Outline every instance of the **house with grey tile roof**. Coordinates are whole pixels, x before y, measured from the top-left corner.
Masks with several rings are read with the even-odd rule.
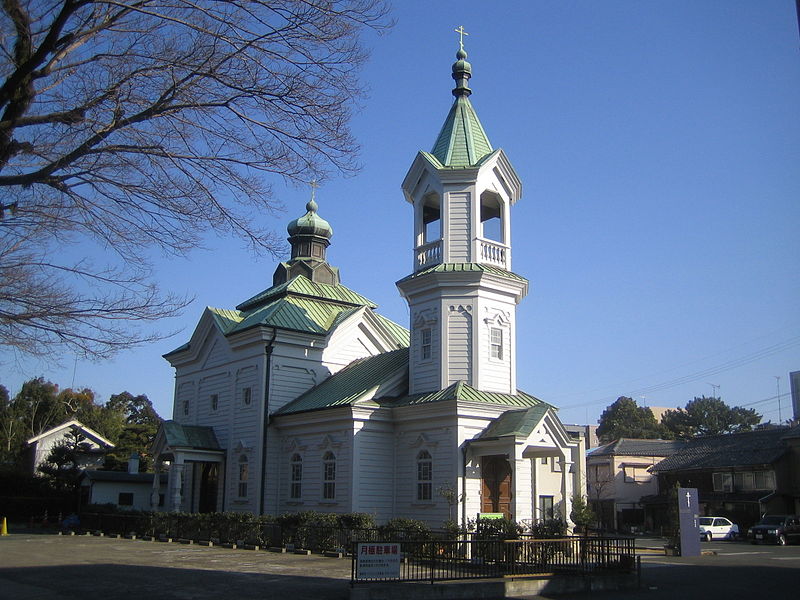
[[[653,529],[653,523],[647,521],[641,498],[658,493],[657,478],[648,471],[655,464],[678,451],[684,446],[684,442],[672,440],[621,438],[611,443],[592,449],[587,455],[587,492],[589,503],[598,518],[599,526],[605,530],[632,532]]]
[[[793,428],[775,426],[744,432],[689,439],[681,449],[654,465],[651,470],[659,479],[659,494],[645,500],[649,510],[656,518],[660,510],[665,510],[668,490],[677,485],[697,488],[701,511],[706,515],[725,516],[738,523],[741,530],[758,521],[763,514],[800,514],[800,425]]]
[[[584,494],[584,445],[581,437],[567,433],[554,406],[516,387],[516,307],[528,292],[528,279],[511,271],[511,207],[521,198],[522,184],[504,151],[493,147],[469,99],[471,68],[462,46],[452,69],[455,99],[431,151],[418,153],[401,186],[414,216],[412,272],[395,283],[409,307],[409,329],[381,316],[372,300],[342,285],[339,269],[328,264],[326,255],[334,230],[321,216],[313,193],[304,215],[288,224],[291,258],[277,266],[270,286],[232,308],[206,308],[189,341],[164,356],[176,370],[173,416],[157,435],[154,453],[168,476],[167,507],[173,510],[202,511],[220,510],[272,514],[312,510],[324,512],[369,512],[381,522],[397,516],[421,519],[438,528],[447,520],[464,523],[482,513],[500,514],[528,522],[560,517],[568,522],[573,494]]]

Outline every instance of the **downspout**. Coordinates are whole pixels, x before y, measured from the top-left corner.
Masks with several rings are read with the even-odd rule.
[[[466,490],[467,468],[467,453],[469,442],[467,439],[462,446],[462,473],[461,506],[461,525],[463,530],[466,530],[467,523],[466,506]]]
[[[259,514],[263,516],[265,505],[265,490],[266,470],[267,452],[269,417],[269,392],[273,346],[277,333],[277,329],[273,328],[272,336],[265,348],[265,363],[263,403],[263,421],[262,425],[263,429],[261,455],[260,499],[259,506]]]

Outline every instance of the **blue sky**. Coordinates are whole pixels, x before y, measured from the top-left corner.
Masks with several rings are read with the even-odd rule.
[[[412,215],[399,186],[418,149],[430,150],[452,101],[450,71],[459,40],[453,28],[464,25],[466,49],[473,67],[471,99],[493,145],[504,149],[523,182],[523,197],[512,212],[513,269],[531,281],[530,294],[518,308],[518,387],[560,407],[564,422],[595,422],[604,408],[622,394],[652,406],[681,406],[694,397],[716,391],[730,405],[750,405],[772,421],[778,420],[777,384],[782,395],[782,417],[790,414],[788,371],[800,370],[800,41],[794,1],[532,1],[506,2],[403,0],[394,9],[397,25],[389,34],[367,36],[373,54],[362,75],[370,93],[357,110],[352,127],[362,146],[360,174],[352,178],[329,178],[316,192],[321,214],[335,230],[328,260],[341,269],[343,283],[378,303],[383,314],[407,326],[408,312],[393,283],[412,271]],[[171,417],[173,371],[160,356],[188,339],[205,305],[229,308],[270,285],[275,263],[270,257],[252,257],[241,241],[212,237],[187,260],[159,260],[159,277],[170,289],[197,297],[182,318],[160,324],[163,330],[183,329],[179,335],[97,365],[64,357],[63,368],[36,361],[18,361],[4,352],[0,382],[15,393],[24,380],[40,375],[60,385],[91,386],[102,401],[121,390],[147,394],[163,417]],[[275,182],[276,197],[287,210],[262,216],[266,225],[283,232],[288,221],[302,214],[310,192]]]

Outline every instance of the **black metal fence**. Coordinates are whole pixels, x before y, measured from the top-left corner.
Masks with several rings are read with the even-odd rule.
[[[435,581],[492,578],[511,576],[578,575],[590,575],[602,573],[633,573],[636,569],[635,544],[632,538],[600,538],[567,537],[555,539],[402,541],[399,545],[399,556],[392,560],[385,555],[397,550],[395,542],[363,540],[354,543],[351,582],[356,583],[383,581]],[[380,555],[386,557],[385,568],[375,570],[375,561],[380,562]],[[368,564],[359,559],[370,560],[369,568],[363,567],[359,573],[359,565]]]

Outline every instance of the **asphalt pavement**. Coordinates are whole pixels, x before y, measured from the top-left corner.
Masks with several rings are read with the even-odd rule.
[[[350,560],[212,547],[85,536],[12,534],[0,538],[0,600],[38,600],[104,598],[113,600],[146,599],[210,600],[219,598],[301,600],[343,600],[349,597]],[[800,598],[800,546],[755,546],[742,542],[710,542],[701,546],[708,554],[697,558],[663,556],[654,551],[642,551],[642,587],[637,590],[559,596],[564,600],[574,600],[587,598],[633,600],[757,599],[779,600]],[[638,539],[636,547],[658,549],[664,542]]]

